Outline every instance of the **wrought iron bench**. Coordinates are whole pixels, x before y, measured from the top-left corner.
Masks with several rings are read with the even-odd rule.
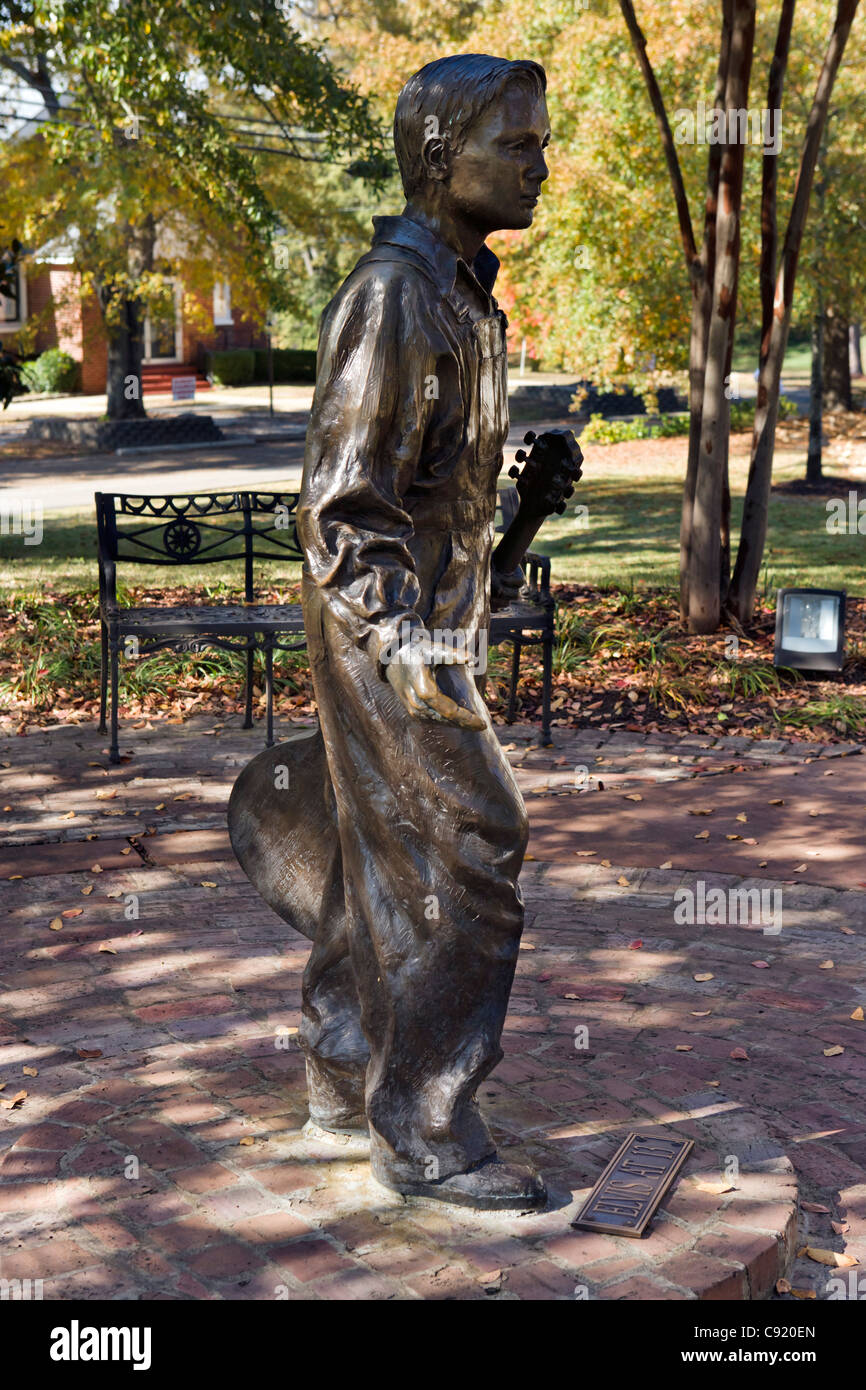
[[[145,497],[126,494],[96,493],[101,643],[100,732],[106,733],[110,699],[110,762],[118,763],[119,663],[121,653],[135,639],[135,656],[144,657],[162,649],[187,650],[216,647],[246,654],[245,728],[251,728],[255,652],[264,652],[267,745],[273,745],[273,664],[275,651],[297,651],[306,647],[300,604],[264,605],[255,603],[254,562],[272,559],[294,562],[303,560],[294,529],[298,492],[239,491],[189,496]],[[117,564],[130,563],[176,567],[188,564],[217,563],[234,559],[244,561],[244,604],[124,607],[117,603]],[[490,644],[513,643],[508,719],[514,718],[521,651],[525,645],[542,645],[544,657],[542,742],[549,742],[553,636],[554,632],[549,559],[529,553],[526,558],[527,584],[519,600],[491,617]],[[504,526],[516,507],[517,492],[509,487],[499,494]]]

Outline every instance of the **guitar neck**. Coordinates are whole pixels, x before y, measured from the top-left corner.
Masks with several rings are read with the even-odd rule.
[[[522,562],[525,555],[546,517],[535,514],[527,515],[522,502],[518,510],[493,552],[492,565],[501,574],[511,574]]]

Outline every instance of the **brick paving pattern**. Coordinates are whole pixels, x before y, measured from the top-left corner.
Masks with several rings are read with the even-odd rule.
[[[500,730],[527,798],[534,835],[522,880],[528,921],[504,1037],[506,1056],[480,1095],[505,1155],[539,1165],[552,1193],[545,1213],[495,1216],[396,1198],[369,1178],[363,1144],[301,1134],[306,1117],[303,1064],[295,1041],[307,944],[262,904],[230,855],[224,819],[228,788],[263,736],[200,718],[126,732],[130,762],[111,769],[92,727],[70,725],[0,737],[4,805],[0,876],[6,918],[0,951],[0,1103],[26,1089],[24,1103],[0,1108],[0,1279],[43,1279],[45,1298],[282,1299],[702,1299],[766,1297],[784,1272],[795,1287],[831,1297],[839,1273],[795,1253],[807,1243],[866,1260],[866,1023],[850,1017],[866,1004],[866,870],[837,822],[862,824],[862,751],[856,747],[662,737],[557,730],[555,749],[538,750],[522,725]],[[685,1172],[643,1241],[578,1232],[569,1223],[623,1136],[632,1129],[696,1140]],[[673,894],[700,879],[710,888],[781,891],[784,925],[777,936],[756,925],[678,925]],[[745,835],[733,809],[747,787]],[[809,873],[793,876],[795,850]]]

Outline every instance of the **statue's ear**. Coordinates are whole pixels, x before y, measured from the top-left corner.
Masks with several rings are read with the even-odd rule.
[[[450,172],[451,154],[450,144],[447,138],[437,131],[428,135],[422,148],[421,156],[426,178],[433,181],[444,181]]]

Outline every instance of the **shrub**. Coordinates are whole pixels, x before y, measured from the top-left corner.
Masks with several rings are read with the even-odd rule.
[[[605,420],[601,414],[592,414],[589,422],[580,433],[580,439],[600,444],[610,444],[657,437],[671,437],[689,433],[689,416],[672,414],[662,416],[653,424],[648,417],[638,417],[632,421],[624,420]]]
[[[240,386],[252,383],[255,371],[255,352],[251,348],[216,351],[209,355],[208,370],[217,384],[223,386]]]
[[[30,393],[57,392],[70,392],[78,389],[79,377],[79,364],[71,355],[58,348],[52,348],[45,351],[36,359],[22,364],[20,370],[21,381]]]
[[[317,354],[315,349],[289,348],[273,348],[273,378],[275,382],[286,383],[314,383],[316,378],[316,364]],[[266,349],[255,349],[255,380],[268,382],[268,355]]]

